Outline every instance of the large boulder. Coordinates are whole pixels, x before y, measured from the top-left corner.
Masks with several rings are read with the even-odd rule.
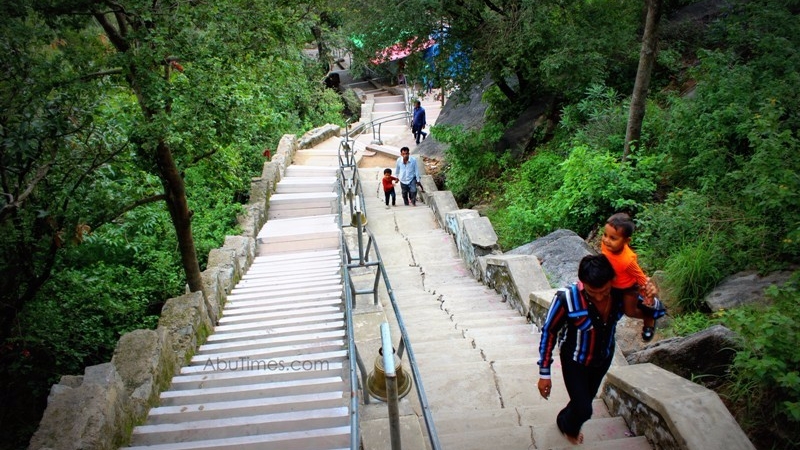
[[[708,307],[713,311],[717,311],[725,309],[730,309],[749,304],[761,302],[765,296],[765,290],[772,285],[780,285],[789,281],[794,273],[786,271],[775,272],[763,277],[753,271],[746,271],[729,276],[718,285],[704,300]]]
[[[465,130],[477,130],[483,127],[485,120],[485,113],[489,105],[482,100],[483,93],[492,82],[486,80],[481,85],[473,87],[467,94],[457,93],[448,99],[441,111],[436,121],[436,125],[460,126]],[[436,140],[435,135],[421,142],[416,148],[416,154],[429,158],[438,159],[443,159],[447,145]]]
[[[548,235],[504,253],[507,254],[533,255],[538,258],[551,286],[556,288],[565,286],[577,281],[578,264],[583,257],[596,253],[581,237],[572,231],[564,229],[559,229]]]
[[[642,350],[631,354],[626,357],[629,364],[652,363],[683,377],[690,380],[700,376],[712,376],[703,379],[705,385],[713,385],[714,380],[724,376],[739,347],[736,333],[721,325],[716,325],[686,337],[681,337],[666,339],[649,346]]]

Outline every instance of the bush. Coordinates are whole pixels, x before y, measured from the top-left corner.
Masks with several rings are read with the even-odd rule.
[[[491,195],[495,190],[493,186],[499,182],[499,178],[503,164],[503,155],[498,154],[494,148],[494,144],[502,134],[501,126],[488,124],[480,131],[465,131],[460,127],[451,127],[439,126],[433,127],[432,132],[439,141],[449,144],[446,153],[447,166],[445,177],[445,187],[453,193],[459,203],[465,207]]]
[[[768,290],[768,297],[773,301],[772,305],[740,308],[726,312],[723,317],[725,324],[740,335],[743,350],[737,353],[731,368],[731,382],[724,391],[738,420],[753,442],[763,443],[759,448],[788,449],[795,448],[800,439],[800,354],[797,350],[800,345],[800,297],[796,281],[779,288],[774,286]]]
[[[724,255],[720,242],[714,238],[710,237],[682,246],[668,259],[664,269],[666,273],[665,278],[666,290],[672,303],[677,305],[684,311],[688,312],[705,310],[704,298],[727,273],[728,262]]]

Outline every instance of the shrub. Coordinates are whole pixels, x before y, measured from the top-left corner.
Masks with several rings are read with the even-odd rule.
[[[754,306],[727,311],[723,317],[725,324],[740,335],[742,349],[736,355],[731,368],[731,381],[725,392],[740,423],[754,442],[764,443],[764,448],[783,449],[795,448],[800,439],[800,354],[797,350],[800,346],[800,310],[797,306],[800,296],[796,280],[780,288],[775,286],[768,290],[768,298],[774,302],[768,306]]]
[[[703,299],[708,292],[726,275],[727,260],[724,256],[720,241],[711,237],[681,246],[668,260],[664,268],[666,289],[672,302],[686,312],[706,310]]]

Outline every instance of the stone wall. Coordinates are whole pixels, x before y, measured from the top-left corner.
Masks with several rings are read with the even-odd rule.
[[[82,376],[65,375],[51,389],[44,415],[29,445],[30,450],[46,449],[73,450],[83,449],[106,450],[116,449],[127,442],[134,427],[144,422],[150,408],[158,403],[159,394],[169,387],[172,378],[212,332],[219,319],[227,296],[253,262],[256,252],[255,237],[266,221],[269,197],[284,174],[298,149],[308,148],[340,133],[340,126],[327,125],[310,131],[299,139],[292,135],[283,136],[271,161],[265,163],[260,177],[252,178],[249,204],[238,221],[243,231],[241,236],[227,236],[222,247],[210,251],[206,270],[202,272],[203,291],[190,293],[165,301],[156,330],[136,330],[123,335],[118,342],[111,362],[88,367]]]

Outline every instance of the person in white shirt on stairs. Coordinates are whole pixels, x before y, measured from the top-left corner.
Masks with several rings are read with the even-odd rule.
[[[421,176],[417,158],[415,157],[410,157],[410,151],[408,147],[402,147],[400,151],[401,156],[397,160],[395,174],[399,180],[401,187],[401,194],[405,205],[409,205],[416,206],[417,189],[417,185],[421,180]]]

